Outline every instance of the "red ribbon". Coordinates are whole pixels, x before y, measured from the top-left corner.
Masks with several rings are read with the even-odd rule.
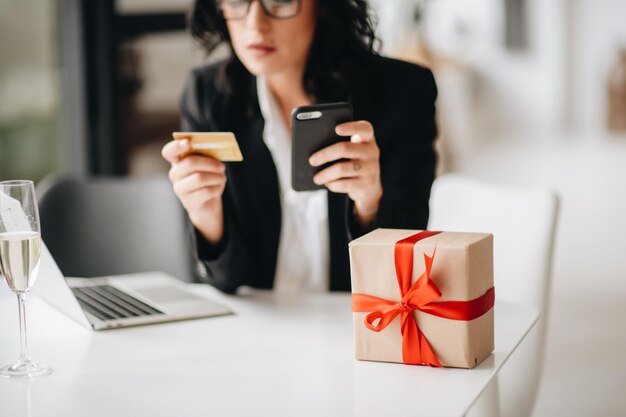
[[[413,310],[421,311],[444,318],[467,321],[472,320],[483,315],[493,307],[495,300],[495,292],[493,287],[480,297],[469,301],[457,301],[435,302],[442,294],[430,277],[431,271],[436,249],[430,257],[424,253],[425,271],[411,287],[411,283],[413,268],[413,248],[418,241],[442,233],[434,231],[423,231],[395,243],[394,253],[396,274],[401,296],[400,302],[385,299],[365,294],[352,294],[352,312],[371,312],[365,318],[365,326],[372,331],[379,332],[386,328],[397,316],[401,314],[401,327],[403,362],[407,364],[424,364],[429,366],[442,367],[426,338],[420,330],[413,315]]]

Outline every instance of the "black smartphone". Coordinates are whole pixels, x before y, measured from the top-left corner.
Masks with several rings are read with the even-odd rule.
[[[318,185],[313,182],[313,175],[338,161],[333,161],[318,167],[310,166],[309,157],[316,152],[328,146],[343,140],[348,141],[350,137],[339,137],[335,132],[336,125],[347,122],[352,121],[352,105],[347,102],[334,103],[320,104],[297,107],[291,112],[292,138],[292,188],[296,191],[308,191],[322,189],[323,185]]]

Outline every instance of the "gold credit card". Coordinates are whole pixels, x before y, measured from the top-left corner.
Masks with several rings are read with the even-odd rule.
[[[243,157],[235,137],[233,133],[229,132],[173,132],[172,137],[178,140],[187,138],[190,142],[192,153],[197,153],[209,156],[224,162],[234,162],[243,161]]]

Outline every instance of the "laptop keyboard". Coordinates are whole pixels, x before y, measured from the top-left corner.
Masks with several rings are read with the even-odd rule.
[[[83,309],[102,320],[106,320],[146,316],[155,315],[164,313],[148,305],[110,285],[95,285],[93,286],[75,287],[71,289]]]

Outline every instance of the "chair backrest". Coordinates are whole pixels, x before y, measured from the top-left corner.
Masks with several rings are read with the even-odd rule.
[[[512,301],[535,308],[544,318],[547,310],[555,232],[558,213],[558,198],[554,192],[542,189],[520,189],[491,185],[456,174],[447,174],[436,179],[431,193],[429,229],[436,230],[483,232],[494,233],[494,276],[497,298]]]
[[[132,179],[122,178],[93,179],[71,177],[51,178],[44,179],[37,187],[43,239],[65,276],[90,277],[157,270],[166,272],[184,281],[191,281],[191,261],[185,223],[185,213],[173,192],[170,182],[164,177],[156,177]]]
[[[512,301],[535,309],[541,317],[531,339],[517,349],[518,360],[509,363],[499,372],[496,385],[492,384],[488,387],[496,400],[495,410],[488,404],[487,410],[479,404],[469,415],[489,416],[494,415],[527,417],[531,415],[540,379],[544,353],[553,250],[559,203],[555,193],[542,189],[524,189],[491,185],[456,174],[447,174],[436,179],[431,192],[429,229],[435,230],[487,232],[494,234],[494,276],[497,299]]]

